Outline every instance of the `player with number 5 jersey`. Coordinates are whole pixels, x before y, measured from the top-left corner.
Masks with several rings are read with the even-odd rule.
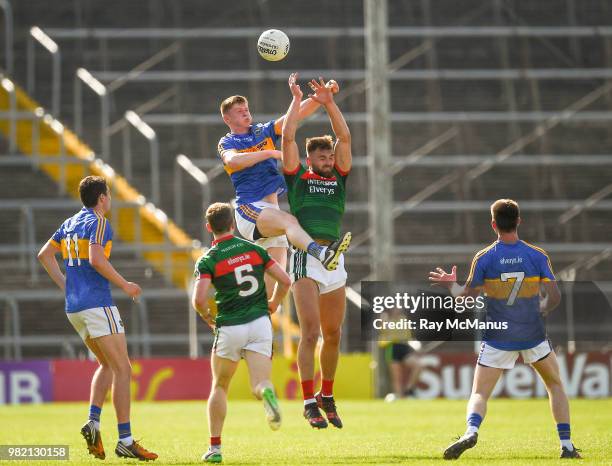
[[[264,279],[265,270],[276,263],[262,247],[229,234],[213,240],[211,248],[198,260],[195,273],[196,280],[207,279],[213,281],[215,288],[215,299],[217,307],[217,314],[215,320],[216,329],[226,326],[245,324],[263,316],[268,316],[269,312]]]
[[[207,407],[210,438],[210,446],[202,458],[205,462],[218,463],[222,461],[221,446],[221,436],[227,408],[227,393],[230,382],[241,359],[244,358],[248,367],[252,392],[263,404],[269,426],[274,430],[280,428],[281,416],[274,388],[270,380],[272,365],[272,348],[273,338],[270,314],[275,312],[290,286],[290,278],[281,266],[261,247],[243,239],[236,238],[233,234],[235,227],[233,210],[229,204],[215,202],[206,211],[207,229],[213,233],[214,239],[212,246],[197,262],[194,274],[196,280],[191,304],[215,332],[211,361],[213,381]],[[212,317],[208,308],[208,292],[211,284],[215,287],[216,317]],[[269,275],[275,284],[269,301],[267,297],[264,275]]]

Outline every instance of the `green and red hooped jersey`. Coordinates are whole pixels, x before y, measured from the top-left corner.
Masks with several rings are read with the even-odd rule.
[[[307,169],[301,164],[292,172],[285,171],[284,175],[288,190],[288,197],[291,214],[295,216],[304,230],[313,238],[335,241],[340,238],[342,218],[345,210],[346,190],[346,180],[349,172],[340,171],[336,165],[333,170],[333,176],[329,178],[322,177]]]
[[[227,235],[214,241],[211,248],[197,261],[194,275],[195,279],[209,278],[215,288],[215,299],[217,307],[217,314],[215,323],[217,327],[245,324],[265,315],[269,315],[268,304],[264,279],[265,270],[276,263],[263,248],[250,242],[231,235]]]

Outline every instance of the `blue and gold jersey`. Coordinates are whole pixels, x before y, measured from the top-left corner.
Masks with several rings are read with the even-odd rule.
[[[487,322],[508,322],[508,329],[503,331],[487,330],[483,338],[489,345],[501,350],[520,350],[532,348],[546,339],[546,334],[540,310],[540,284],[544,281],[554,281],[555,279],[549,257],[543,249],[520,240],[515,243],[508,243],[497,241],[477,253],[473,259],[466,286],[483,290],[487,298]]]
[[[223,166],[230,177],[235,189],[237,205],[241,205],[259,201],[266,196],[273,193],[281,194],[286,191],[286,185],[283,177],[278,170],[276,159],[267,159],[249,167],[239,170],[232,170],[227,165]],[[220,139],[218,146],[218,155],[223,159],[224,152],[231,150],[241,153],[275,149],[280,136],[280,128],[276,128],[275,121],[273,120],[267,123],[251,125],[249,133],[237,134],[229,133]]]
[[[98,244],[102,246],[106,257],[110,257],[113,233],[110,224],[105,217],[99,214],[92,209],[83,207],[79,212],[72,217],[67,219],[53,235],[50,241],[56,246],[61,249],[66,269],[66,312],[70,313],[98,307],[113,306],[109,281],[97,272],[89,262],[89,244]]]

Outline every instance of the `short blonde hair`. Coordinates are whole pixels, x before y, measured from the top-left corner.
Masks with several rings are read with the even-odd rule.
[[[248,101],[246,97],[238,95],[234,95],[226,98],[222,102],[220,106],[220,111],[224,116],[234,105],[241,104],[247,104],[248,106]]]

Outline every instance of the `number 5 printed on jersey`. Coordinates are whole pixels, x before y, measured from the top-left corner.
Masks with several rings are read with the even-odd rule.
[[[235,268],[234,272],[236,279],[237,284],[241,285],[244,283],[248,283],[250,284],[249,288],[239,291],[239,296],[246,297],[251,295],[257,291],[259,287],[259,284],[256,277],[247,274],[250,272],[253,272],[253,268],[251,264],[246,264]]]

